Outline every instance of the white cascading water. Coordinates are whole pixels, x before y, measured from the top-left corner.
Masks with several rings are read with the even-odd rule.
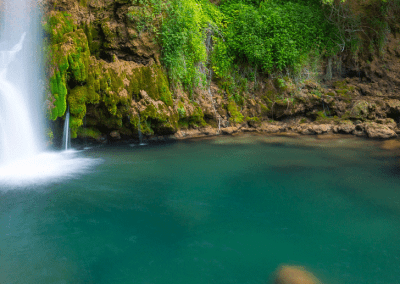
[[[141,130],[140,115],[139,117],[138,128],[139,144],[140,145],[144,145],[143,142],[143,135],[141,131]]]
[[[63,140],[63,149],[67,151],[69,148],[70,142],[70,138],[69,131],[70,133],[69,126],[69,117],[70,119],[69,107],[68,107],[64,123]]]
[[[0,138],[0,160],[5,163],[14,161],[17,159],[31,157],[37,153],[37,146],[38,144],[33,133],[32,121],[29,114],[30,110],[26,99],[26,95],[14,84],[11,83],[7,78],[7,72],[9,67],[13,62],[18,53],[23,47],[24,38],[26,34],[24,33],[17,44],[10,51],[0,51],[0,128],[2,134]]]
[[[43,96],[44,92],[42,42],[40,0],[0,0],[0,9],[1,28],[0,37],[0,190],[7,190],[22,186],[26,186],[51,182],[83,173],[99,160],[80,158],[77,151],[50,152],[45,150],[44,127],[45,121]]]

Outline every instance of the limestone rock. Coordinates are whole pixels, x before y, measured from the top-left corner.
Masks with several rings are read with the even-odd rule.
[[[263,122],[261,126],[261,130],[264,132],[269,133],[277,133],[281,131],[282,129],[282,127],[278,125],[271,124],[266,122]]]
[[[277,270],[274,281],[274,284],[320,284],[321,282],[311,273],[307,271],[302,267],[298,266],[293,266],[283,265]]]
[[[332,125],[326,124],[321,124],[319,125],[312,125],[311,128],[311,132],[313,132],[315,134],[320,134],[327,133],[332,130]]]
[[[333,126],[329,124],[313,124],[309,123],[311,124],[302,124],[298,127],[295,127],[293,130],[304,135],[309,135],[318,134],[316,135],[327,133],[331,131]]]
[[[246,128],[245,128],[240,129],[244,132],[261,132],[259,130],[255,128],[248,127]]]
[[[117,131],[115,130],[110,133],[110,137],[114,138],[115,139],[121,139],[120,133]]]
[[[233,133],[237,131],[237,127],[225,127],[227,128],[222,128],[221,131],[223,134],[228,134],[228,135]]]
[[[201,130],[203,134],[204,133],[206,135],[214,136],[218,134],[218,129],[214,128],[210,126],[209,126],[205,128],[204,128]]]
[[[379,124],[374,122],[370,122],[372,123],[366,123],[365,126],[365,130],[369,138],[378,138],[385,139],[397,137],[397,136],[396,132],[388,127],[389,126]]]
[[[358,100],[353,106],[350,113],[350,116],[354,118],[363,118],[367,117],[369,113],[370,103],[364,100]]]
[[[356,128],[356,126],[350,121],[345,121],[340,124],[338,128],[338,132],[345,133],[345,134],[349,134],[353,132]]]
[[[391,99],[386,101],[386,105],[391,113],[395,115],[399,115],[400,113],[400,101],[395,99]]]
[[[391,129],[394,130],[396,127],[397,129],[397,123],[391,118],[388,118],[384,119],[377,119],[376,122],[380,124],[383,124],[387,126]]]

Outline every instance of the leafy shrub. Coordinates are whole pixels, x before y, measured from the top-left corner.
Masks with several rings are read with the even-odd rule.
[[[206,84],[206,75],[203,69],[206,69],[208,56],[206,44],[207,33],[218,28],[216,22],[223,16],[216,7],[206,0],[187,0],[183,1],[177,0],[172,0],[167,11],[167,17],[163,23],[161,30],[161,41],[163,57],[162,58],[164,64],[168,70],[170,79],[173,85],[181,84],[185,89],[191,93],[195,87]]]
[[[234,1],[225,1],[220,8],[228,17],[225,32],[226,45],[237,62],[248,62],[266,72],[280,71],[286,68],[296,69],[302,64],[309,52],[315,49],[324,50],[332,53],[336,51],[333,40],[335,30],[333,25],[326,21],[323,11],[320,6],[315,5],[316,1],[262,1],[258,6],[254,5],[258,1]],[[224,64],[219,63],[218,67]]]
[[[161,0],[131,0],[133,6],[129,7],[127,15],[130,21],[134,22],[137,30],[140,32],[148,31],[156,33],[158,30],[157,19],[162,17],[162,14],[166,12],[167,8],[171,1]]]

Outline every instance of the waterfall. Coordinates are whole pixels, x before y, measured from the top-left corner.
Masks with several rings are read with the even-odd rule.
[[[42,54],[42,40],[41,13],[40,9],[42,0],[0,0],[0,99],[0,191],[12,189],[19,186],[25,186],[34,183],[46,183],[84,173],[91,166],[99,162],[100,160],[77,157],[78,153],[73,151],[51,152],[44,152],[44,130],[45,120],[44,109],[45,105],[43,96],[44,92],[44,62]],[[67,130],[65,141],[69,141],[69,134]],[[65,123],[69,123],[68,112]],[[66,129],[70,128],[66,124]]]
[[[31,157],[38,153],[44,144],[40,139],[43,129],[42,116],[40,111],[43,91],[41,89],[42,79],[41,67],[43,62],[41,54],[36,51],[41,49],[40,20],[40,14],[39,9],[35,9],[35,0],[2,0],[0,4],[1,11],[0,50],[0,165]]]
[[[0,144],[0,150],[1,164],[15,160],[32,156],[37,152],[37,143],[34,135],[31,115],[29,105],[26,99],[27,94],[15,83],[7,76],[10,69],[16,68],[13,64],[13,62],[23,47],[24,40],[26,34],[23,33],[18,43],[9,50],[0,51],[0,127],[1,131]]]
[[[69,111],[69,106],[66,113],[66,115],[64,124],[63,139],[63,148],[64,150],[68,150],[70,143],[70,137],[69,132],[70,134],[69,123],[70,114]]]
[[[139,141],[140,145],[144,145],[143,140],[143,135],[141,131],[141,128],[140,117],[139,115],[138,127],[138,131]]]

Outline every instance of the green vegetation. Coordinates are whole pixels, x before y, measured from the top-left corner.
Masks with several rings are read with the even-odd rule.
[[[158,20],[163,17],[163,13],[165,13],[168,7],[169,1],[161,0],[131,0],[132,7],[129,7],[127,17],[128,15],[129,20],[135,24],[135,26],[139,33],[148,31],[155,33],[158,31],[159,25]]]
[[[218,24],[222,21],[223,16],[217,8],[207,0],[187,0],[183,1],[175,0],[171,0],[167,12],[167,17],[163,23],[160,36],[160,41],[162,46],[163,56],[162,60],[169,73],[169,77],[174,86],[182,86],[191,94],[196,86],[205,86],[207,81],[208,66],[207,62],[210,45],[210,35],[214,32],[218,30]]]
[[[53,99],[52,104],[53,107],[50,110],[49,117],[53,120],[64,115],[67,108],[67,103],[68,81],[73,82],[76,84],[81,84],[87,80],[88,64],[90,53],[85,33],[74,25],[70,19],[70,15],[64,12],[56,12],[52,11],[44,27],[50,36],[50,60],[49,76],[50,90]]]
[[[98,129],[92,128],[79,128],[78,131],[78,135],[83,138],[92,138],[97,140],[100,139],[101,135],[101,133]]]
[[[363,56],[370,61],[381,53],[389,31],[399,30],[400,0],[333,1],[329,0],[221,0],[214,4],[208,0],[118,0],[119,5],[129,5],[124,11],[126,16],[127,32],[131,40],[145,36],[146,40],[156,40],[161,48],[161,58],[154,56],[156,64],[140,65],[117,60],[117,45],[124,34],[123,28],[112,23],[109,14],[100,20],[75,26],[72,16],[65,12],[51,11],[43,26],[48,35],[49,73],[49,117],[53,120],[64,116],[68,103],[70,107],[72,137],[88,135],[80,130],[88,104],[97,105],[92,114],[105,128],[137,128],[140,116],[142,132],[146,134],[173,132],[178,126],[191,127],[206,125],[203,112],[195,102],[199,93],[210,86],[211,81],[218,84],[222,96],[231,122],[240,123],[244,120],[253,123],[274,113],[295,104],[294,95],[300,86],[307,85],[305,80],[317,78],[324,61],[330,66],[344,53],[355,62]],[[256,95],[263,100],[259,103],[260,117],[244,117],[241,110],[251,98]],[[348,101],[357,92],[344,81],[337,81],[334,85],[336,93]],[[189,109],[181,102],[174,101],[173,92],[185,91],[192,105]],[[365,106],[352,109],[352,116],[366,116]],[[311,92],[311,99],[320,100],[322,91],[314,88]],[[316,114],[317,120],[327,120],[326,113]],[[80,5],[87,6],[89,1],[79,0]],[[332,71],[328,71],[326,78],[332,78]],[[107,62],[99,58],[107,58]]]
[[[322,2],[328,4],[324,7],[329,11],[327,19],[336,27],[338,43],[342,51],[350,51],[356,63],[361,58],[368,59],[383,53],[383,48],[387,40],[387,36],[389,32],[399,30],[398,22],[400,18],[400,0],[379,0],[345,1],[322,0]]]
[[[237,95],[242,96],[248,83],[255,81],[258,72],[267,73],[289,70],[296,73],[315,56],[330,55],[338,51],[338,46],[335,42],[335,26],[325,20],[325,15],[319,1],[264,1],[224,0],[220,6],[216,6],[205,0],[188,0],[182,1],[170,0],[167,11],[167,17],[162,26],[160,34],[161,43],[163,50],[163,61],[169,72],[169,76],[174,85],[181,84],[186,90],[191,91],[196,87],[205,86],[211,69],[229,95]]]
[[[236,103],[232,100],[231,100],[228,105],[227,108],[230,115],[230,121],[235,123],[239,123],[243,122],[244,116],[238,111]]]
[[[180,83],[188,92],[207,84],[212,69],[215,79],[220,79],[221,86],[227,91],[229,96],[234,94],[242,96],[244,92],[243,85],[256,81],[257,74],[279,74],[283,72],[297,77],[304,69],[315,69],[323,59],[345,51],[351,53],[356,59],[363,50],[363,45],[382,48],[388,31],[397,27],[395,23],[400,17],[400,0],[378,1],[374,0],[356,1],[294,0],[273,0],[266,1],[256,0],[223,0],[218,7],[205,0],[156,0],[152,2],[164,3],[166,18],[162,25],[159,38],[163,51],[163,63],[167,67],[170,79],[174,86]]]
[[[78,131],[86,114],[86,105],[103,103],[108,113],[97,110],[96,114],[109,128],[122,127],[123,123],[123,117],[130,115],[130,108],[131,100],[140,96],[140,90],[145,91],[151,99],[162,101],[165,107],[173,105],[172,95],[169,88],[168,80],[160,66],[156,65],[149,67],[140,67],[132,69],[129,65],[122,65],[118,67],[113,67],[104,62],[92,57],[89,47],[87,34],[92,35],[92,32],[88,33],[90,28],[86,26],[87,33],[75,26],[67,13],[52,11],[44,26],[49,36],[50,47],[50,53],[48,73],[51,96],[49,98],[49,117],[53,120],[63,116],[69,103],[71,116],[70,121],[71,135],[72,139],[83,133]],[[173,129],[177,119],[165,117],[165,108],[148,106],[140,115],[147,119],[154,119],[153,123],[165,125]],[[133,126],[137,127],[138,118],[133,117],[130,121]],[[152,129],[148,126],[148,133],[153,133]],[[151,124],[150,121],[142,124],[144,125]]]
[[[300,68],[302,63],[307,60],[308,54],[313,50],[326,50],[330,53],[335,52],[333,40],[335,31],[332,25],[325,21],[325,16],[317,1],[247,1],[227,0],[222,4],[221,9],[227,17],[228,26],[225,30],[226,45],[234,56],[237,62],[249,63],[266,72],[281,71],[287,68],[296,70]],[[253,2],[248,4],[245,2]]]

